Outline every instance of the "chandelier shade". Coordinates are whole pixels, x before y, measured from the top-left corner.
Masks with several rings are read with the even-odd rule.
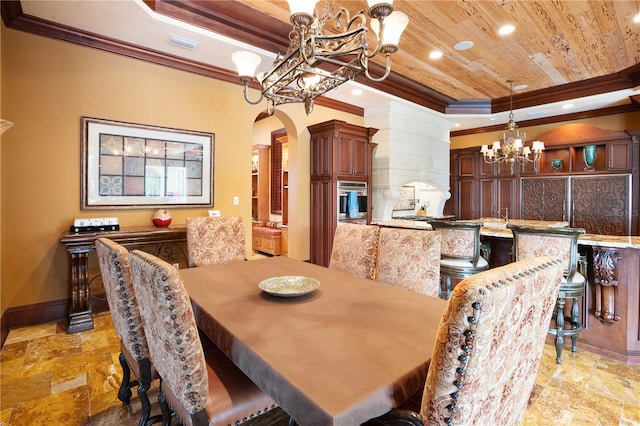
[[[510,85],[510,108],[509,119],[506,129],[498,140],[493,142],[491,146],[487,145],[482,145],[480,151],[483,156],[485,162],[490,164],[501,163],[507,163],[510,167],[511,174],[514,174],[516,163],[520,164],[524,170],[525,164],[532,162],[534,165],[534,170],[537,174],[541,152],[545,149],[544,142],[538,141],[533,141],[531,147],[525,145],[526,133],[518,130],[514,118],[512,102],[513,80],[507,80]]]
[[[260,86],[260,97],[254,101],[249,99],[247,90],[259,65],[259,54],[243,51],[233,53],[232,58],[238,71],[239,80],[244,84],[244,97],[249,104],[256,104],[266,98],[268,102],[267,111],[271,115],[278,105],[289,103],[304,103],[307,114],[312,112],[314,99],[363,73],[371,80],[381,81],[387,77],[391,70],[391,60],[390,55],[396,52],[401,35],[408,23],[408,17],[403,13],[393,11],[392,1],[370,0],[368,12],[371,29],[376,35],[377,46],[370,51],[367,41],[367,18],[364,10],[359,11],[352,19],[346,9],[337,7],[333,1],[326,1],[322,14],[315,8],[317,1],[290,0],[290,20],[294,27],[289,36],[290,45],[284,55],[277,55],[270,70],[255,76]],[[379,54],[385,56],[385,71],[380,77],[370,76],[368,60]],[[325,31],[325,25],[330,19],[334,21],[336,30],[342,31],[336,34]]]

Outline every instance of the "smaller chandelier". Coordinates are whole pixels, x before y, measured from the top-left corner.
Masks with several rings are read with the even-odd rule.
[[[244,98],[250,104],[255,105],[267,97],[269,114],[273,113],[277,105],[289,103],[304,103],[307,114],[312,112],[314,99],[363,73],[372,81],[383,81],[391,72],[391,55],[397,51],[400,37],[409,22],[406,14],[393,11],[392,0],[369,0],[368,14],[371,19],[370,26],[376,35],[377,45],[370,52],[366,38],[368,30],[365,11],[361,10],[352,19],[345,8],[336,8],[333,1],[327,1],[321,15],[315,7],[317,0],[288,0],[291,13],[290,20],[294,27],[289,36],[290,43],[284,56],[278,55],[274,61],[271,70],[256,76],[260,86],[261,93],[259,98],[253,101],[248,98],[247,89],[261,60],[260,56],[253,52],[245,51],[235,52],[232,57],[238,71],[239,79],[244,85]],[[386,62],[384,73],[380,76],[372,76],[369,71],[369,60],[378,54],[384,55]],[[329,20],[333,20],[336,28],[341,33],[333,34],[325,32],[325,25]]]
[[[520,133],[514,120],[512,101],[513,80],[507,80],[510,85],[510,108],[509,119],[507,127],[502,136],[498,141],[494,141],[490,149],[488,145],[482,145],[481,152],[485,162],[492,164],[497,163],[509,163],[511,174],[515,173],[515,164],[519,163],[524,170],[525,163],[534,162],[534,172],[538,172],[539,163],[541,152],[545,149],[544,142],[538,141],[533,141],[531,147],[525,146],[526,132]],[[533,154],[532,158],[529,156]]]

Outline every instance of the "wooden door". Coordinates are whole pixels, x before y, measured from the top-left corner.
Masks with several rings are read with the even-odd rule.
[[[461,220],[467,220],[476,218],[475,212],[476,208],[473,202],[477,200],[477,189],[473,179],[461,179],[457,181],[456,199],[458,203],[456,207],[457,213],[457,218]]]

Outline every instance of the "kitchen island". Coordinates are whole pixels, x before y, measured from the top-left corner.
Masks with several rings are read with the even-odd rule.
[[[581,313],[584,327],[578,338],[578,347],[599,354],[621,361],[640,365],[640,236],[616,236],[593,234],[581,234],[578,241],[581,257],[586,263],[587,290],[583,299]],[[464,222],[482,222],[481,235],[482,242],[490,248],[490,267],[496,267],[511,262],[512,231],[506,227],[507,223],[523,226],[567,227],[568,222],[553,222],[510,219],[483,218]],[[389,220],[372,223],[381,226],[415,229],[431,229],[428,223],[403,220]]]

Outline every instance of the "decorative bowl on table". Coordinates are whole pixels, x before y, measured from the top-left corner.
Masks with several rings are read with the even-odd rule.
[[[160,209],[155,212],[155,213],[153,217],[152,222],[156,227],[167,227],[171,224],[172,220],[172,218],[168,210],[164,209]]]
[[[563,164],[563,160],[561,159],[552,159],[551,161],[551,165],[554,171],[557,172],[562,168]]]
[[[313,278],[302,276],[279,276],[263,280],[257,285],[261,290],[272,295],[282,297],[294,297],[306,295],[316,290],[320,286],[320,282]]]

